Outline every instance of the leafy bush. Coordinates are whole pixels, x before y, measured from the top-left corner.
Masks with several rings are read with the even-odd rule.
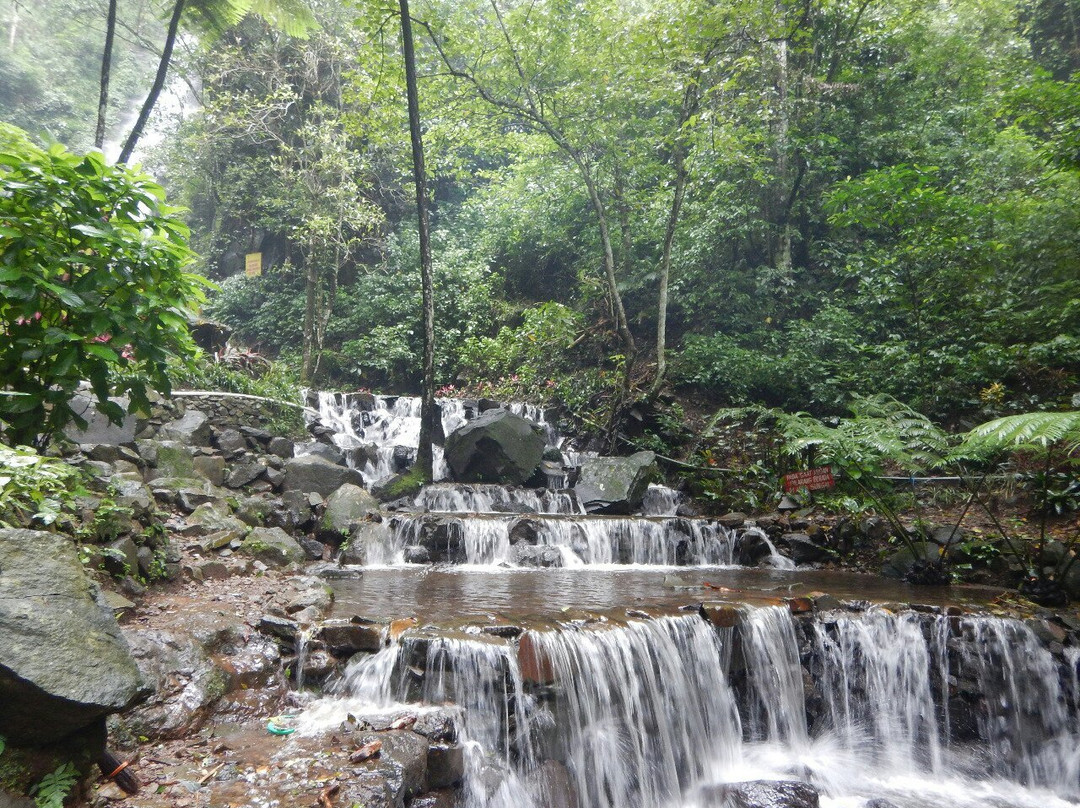
[[[68,403],[79,382],[88,379],[98,400],[98,409],[117,422],[124,414],[108,397],[117,391],[129,394],[133,408],[148,409],[147,387],[168,391],[167,359],[172,355],[189,356],[194,348],[187,327],[187,307],[202,300],[203,279],[184,270],[193,258],[186,244],[188,232],[176,209],[165,205],[163,190],[148,177],[119,166],[108,166],[100,154],[74,155],[58,145],[40,150],[20,129],[0,124],[0,384],[25,395],[0,395],[0,415],[11,443],[31,443],[78,418]],[[112,383],[117,370],[125,372],[115,391]]]
[[[75,499],[86,492],[82,473],[74,467],[60,460],[39,455],[36,451],[28,447],[13,448],[0,444],[0,527],[22,527],[31,526],[46,527],[53,524],[62,514],[75,510]]]

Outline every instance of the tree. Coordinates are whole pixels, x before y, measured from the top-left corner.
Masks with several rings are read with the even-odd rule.
[[[80,382],[89,379],[100,411],[116,422],[125,414],[109,395],[129,394],[132,409],[148,410],[147,389],[170,390],[166,364],[170,356],[187,356],[195,350],[188,331],[187,311],[202,300],[203,280],[185,270],[193,257],[187,246],[187,230],[176,209],[166,205],[163,190],[148,177],[119,166],[107,166],[99,152],[78,156],[57,145],[46,151],[33,145],[23,131],[0,124],[0,415],[6,440],[16,444],[42,443],[71,420],[79,421],[68,402]]]
[[[419,109],[415,54],[408,0],[399,0],[400,18],[407,93],[407,97],[418,225],[423,303],[423,329],[424,335],[421,419],[417,457],[417,466],[424,479],[430,481],[433,477],[433,459],[432,440],[434,432],[435,407],[434,350],[434,298],[425,168]]]
[[[106,23],[106,33],[102,59],[98,111],[94,142],[94,146],[99,149],[103,148],[106,126],[106,116],[108,104],[113,45],[114,41],[117,17],[117,0],[109,0]]]
[[[183,21],[187,20],[194,30],[211,39],[238,22],[250,12],[262,17],[266,22],[292,36],[305,37],[316,23],[304,0],[174,0],[161,56],[153,83],[117,161],[125,164],[129,160],[140,138],[165,84],[175,44]]]

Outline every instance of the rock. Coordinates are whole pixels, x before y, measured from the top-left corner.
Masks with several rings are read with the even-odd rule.
[[[533,635],[528,631],[520,637],[518,649],[518,660],[520,672],[523,681],[533,684],[545,685],[552,684],[555,680],[555,676],[553,663],[539,645],[532,639]]]
[[[464,750],[462,746],[440,743],[435,743],[428,746],[427,759],[427,769],[426,790],[439,789],[452,787],[461,783],[465,775],[465,767]],[[545,801],[545,805],[551,808],[552,803]]]
[[[366,564],[373,551],[380,552],[390,545],[390,532],[389,523],[385,520],[381,522],[363,522],[355,527],[348,541],[341,546],[340,561],[345,564]]]
[[[378,501],[362,487],[354,484],[346,483],[330,494],[325,503],[325,510],[315,535],[323,541],[338,544],[349,535],[355,524],[360,523],[380,514],[380,506]]]
[[[842,604],[840,600],[831,594],[819,592],[811,592],[808,596],[813,602],[815,611],[832,611],[842,609]]]
[[[935,544],[928,542],[915,542],[912,548],[904,547],[887,558],[882,567],[882,575],[892,578],[902,578],[919,562],[937,562],[940,558],[940,548]]]
[[[898,808],[896,804],[888,800],[880,798],[872,799],[866,802],[862,808]]]
[[[110,574],[118,578],[137,573],[138,569],[138,549],[131,537],[125,537],[106,544],[107,549],[103,554],[103,565]]]
[[[344,455],[338,448],[316,441],[310,442],[298,445],[293,449],[297,457],[310,456],[316,456],[336,465],[344,465]]]
[[[735,562],[742,566],[755,566],[763,559],[771,555],[772,551],[767,538],[761,530],[746,530],[738,538],[735,545]]]
[[[231,429],[227,429],[220,432],[217,437],[217,444],[220,450],[228,456],[236,455],[245,451],[247,447],[247,443],[244,437],[237,430]]]
[[[730,530],[734,530],[743,527],[749,517],[745,513],[739,512],[730,512],[717,518],[717,521],[724,527]]]
[[[537,425],[502,409],[492,409],[454,431],[446,438],[445,457],[451,469],[454,480],[461,482],[481,482],[520,485],[530,478],[540,463],[546,443],[543,430]]]
[[[226,478],[225,483],[227,487],[236,489],[251,484],[266,472],[267,468],[262,462],[257,462],[244,463],[234,466]]]
[[[285,566],[291,563],[302,563],[305,559],[304,549],[290,536],[280,528],[256,528],[252,529],[241,546],[240,552],[272,566]]]
[[[639,508],[648,485],[656,476],[655,454],[651,452],[639,452],[628,457],[604,457],[587,460],[581,465],[575,489],[579,500],[589,513],[628,514]]]
[[[114,476],[109,481],[116,491],[115,502],[120,508],[131,508],[133,518],[139,519],[149,514],[153,504],[153,496],[147,487],[140,482],[122,477]]]
[[[288,459],[293,457],[295,451],[293,442],[283,437],[278,436],[271,438],[267,445],[267,451],[271,454],[284,459]]]
[[[370,621],[356,622],[340,620],[331,620],[323,624],[317,635],[331,652],[338,656],[350,656],[358,652],[377,652],[383,647],[383,637],[385,626]]]
[[[529,773],[528,779],[536,786],[540,794],[540,803],[547,808],[579,808],[579,801],[577,792],[570,774],[563,763],[548,759],[535,770]]]
[[[71,540],[57,534],[24,530],[0,530],[0,638],[0,704],[0,734],[13,743],[38,744],[57,740],[110,713],[129,708],[148,692],[110,608],[97,587],[88,579]]]
[[[819,808],[820,803],[818,791],[810,784],[798,781],[774,781],[760,780],[709,786],[703,788],[700,804],[708,808]]]
[[[967,541],[969,537],[966,531],[962,528],[954,525],[942,526],[935,527],[929,531],[928,540],[933,543],[950,551]]]
[[[286,477],[284,484],[285,491],[301,491],[307,493],[317,493],[323,497],[328,496],[343,485],[348,483],[362,487],[364,483],[363,477],[358,471],[331,463],[316,455],[307,455],[287,460],[285,464]]]
[[[299,631],[299,626],[296,621],[273,615],[263,615],[260,619],[258,625],[259,631],[278,638],[290,644],[295,644],[296,638]]]
[[[209,446],[211,438],[211,427],[208,417],[199,410],[188,409],[181,418],[170,422],[160,427],[158,431],[158,440],[169,441],[175,441],[190,446]]]
[[[892,535],[893,531],[887,520],[880,516],[867,516],[860,520],[858,526],[858,533],[866,540],[876,543],[884,542]]]
[[[223,484],[225,476],[225,461],[224,457],[217,455],[208,456],[199,454],[193,458],[193,464],[195,473],[209,481],[212,485],[219,486]]]
[[[234,538],[243,538],[248,528],[246,524],[231,514],[227,504],[218,500],[201,504],[188,514],[185,520],[188,526],[184,531],[185,535],[201,536],[218,535],[224,533],[228,534],[229,538],[217,544],[213,549],[227,545]]]
[[[137,569],[140,576],[147,580],[152,579],[155,565],[155,556],[153,550],[147,546],[142,546],[137,548]]]
[[[548,546],[539,546],[522,543],[518,543],[511,547],[509,558],[510,563],[518,566],[544,568],[557,568],[563,566],[563,556],[557,548]]]
[[[126,414],[119,425],[113,423],[103,414],[96,409],[96,399],[84,394],[77,394],[70,399],[69,404],[74,413],[88,422],[84,429],[73,423],[64,428],[63,433],[71,442],[79,444],[93,444],[118,446],[135,442],[137,419],[134,415]],[[119,397],[108,399],[122,408],[124,413],[128,413],[129,403],[128,398]]]
[[[321,613],[325,613],[329,611],[333,603],[334,597],[333,589],[317,577],[309,576],[300,580],[304,588],[286,607],[286,613],[293,615],[306,609],[312,608]]]
[[[805,533],[786,533],[781,538],[779,542],[786,545],[790,556],[796,564],[807,564],[824,562],[832,559],[833,555],[829,550],[817,544]]]
[[[244,436],[255,441],[256,444],[265,445],[274,437],[270,432],[264,429],[250,426],[241,426],[240,431]]]
[[[729,604],[702,604],[701,611],[704,617],[713,625],[719,628],[730,628],[739,625],[742,621],[742,612],[736,607]]]
[[[174,441],[155,441],[152,449],[154,459],[152,463],[154,467],[150,474],[150,479],[155,480],[162,478],[192,479],[196,476],[195,468],[191,450],[182,443]]]
[[[320,541],[303,535],[297,536],[297,541],[303,549],[308,559],[313,560],[322,560],[328,552],[329,546]]]

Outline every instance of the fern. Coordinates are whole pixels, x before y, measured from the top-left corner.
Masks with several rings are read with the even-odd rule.
[[[60,766],[52,772],[44,776],[41,781],[33,787],[32,792],[37,808],[63,808],[65,800],[78,780],[79,775],[74,765],[70,761]]]
[[[977,426],[966,434],[954,454],[959,459],[983,459],[1003,451],[1030,451],[1041,452],[1056,448],[1067,456],[1080,448],[1080,411],[1062,412],[1035,412],[1003,417]]]

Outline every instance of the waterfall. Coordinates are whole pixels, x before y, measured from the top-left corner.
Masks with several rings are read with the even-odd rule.
[[[649,565],[732,565],[734,535],[717,523],[709,520],[665,518],[558,516],[448,514],[436,516],[425,514],[402,514],[392,518],[388,544],[369,553],[369,564],[402,563],[407,548],[423,546],[433,551],[432,560],[479,565],[514,564],[512,545],[521,544],[555,548],[560,552],[563,566],[630,564]]]
[[[650,516],[675,516],[682,498],[680,493],[666,486],[653,483],[649,485],[645,493],[642,504],[642,514]]]
[[[453,513],[527,513],[568,515],[585,513],[573,490],[543,490],[516,488],[489,484],[439,484],[425,486],[415,500],[416,507],[429,511]]]
[[[624,622],[563,623],[552,629],[527,631],[515,642],[455,634],[447,637],[430,628],[406,633],[396,644],[351,662],[333,697],[311,706],[307,726],[330,725],[327,715],[366,709],[448,709],[455,719],[467,766],[461,797],[466,808],[536,808],[575,803],[583,808],[716,808],[725,783],[749,779],[801,779],[821,789],[824,806],[863,808],[872,797],[885,799],[899,808],[1059,808],[1080,797],[1076,704],[1078,651],[1067,651],[1056,659],[1022,622],[988,617],[959,618],[877,609],[793,618],[787,606],[744,608],[738,627],[717,629],[695,613]],[[946,724],[940,720],[950,699],[970,701],[978,720],[974,739],[944,744]]]

